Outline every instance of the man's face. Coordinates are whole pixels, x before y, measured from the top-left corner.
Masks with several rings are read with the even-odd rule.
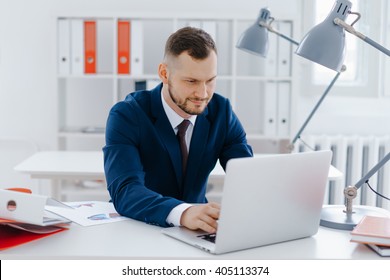
[[[172,58],[168,61],[167,70],[167,83],[163,83],[166,90],[163,91],[164,97],[173,110],[183,117],[187,117],[190,115],[197,115],[202,113],[211,99],[215,90],[216,83],[217,63],[217,57],[215,52],[211,52],[209,56],[203,60],[195,60],[188,55],[186,51],[176,58]]]

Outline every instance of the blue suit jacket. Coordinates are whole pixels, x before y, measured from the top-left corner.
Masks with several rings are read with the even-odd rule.
[[[162,83],[151,91],[139,91],[128,95],[125,100],[114,105],[109,114],[106,131],[106,145],[103,149],[104,155],[104,166],[109,192],[116,209],[121,215],[161,226],[169,226],[166,222],[167,216],[174,207],[184,202],[193,203],[206,203],[205,193],[209,174],[213,169],[218,159],[224,169],[229,159],[234,158],[252,156],[252,149],[247,143],[244,129],[234,113],[228,100],[215,93],[204,112],[197,117],[193,132],[189,153],[187,167],[187,173],[184,180],[182,173],[180,149],[175,133],[164,111],[161,99],[161,91]]]

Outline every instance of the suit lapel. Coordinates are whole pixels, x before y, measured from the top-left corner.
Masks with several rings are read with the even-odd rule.
[[[210,121],[206,118],[208,110],[206,107],[205,112],[197,117],[191,141],[187,166],[187,173],[185,185],[189,187],[193,184],[194,180],[192,179],[196,178],[202,159],[204,152],[206,148],[210,127]],[[193,178],[189,181],[188,178]]]
[[[161,86],[155,88],[152,92],[152,96],[151,109],[152,114],[155,118],[155,122],[154,125],[158,135],[166,148],[171,160],[176,174],[177,180],[178,185],[180,186],[182,181],[182,173],[181,158],[180,149],[177,138],[167,117],[163,108],[161,98]]]

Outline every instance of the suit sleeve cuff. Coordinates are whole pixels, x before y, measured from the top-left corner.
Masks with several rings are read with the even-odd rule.
[[[187,209],[192,206],[191,204],[183,203],[178,205],[174,208],[173,208],[167,217],[166,222],[171,226],[181,226],[180,221],[182,213]]]

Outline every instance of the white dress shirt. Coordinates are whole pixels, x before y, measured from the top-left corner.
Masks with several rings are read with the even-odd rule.
[[[178,129],[177,127],[184,119],[175,112],[166,102],[161,91],[161,97],[164,110],[175,134],[177,134]],[[193,204],[183,203],[172,209],[166,219],[167,223],[176,226],[181,226],[180,221],[182,213],[187,209]],[[186,132],[185,138],[187,146],[187,150],[189,151],[189,147],[191,142],[191,138],[193,133],[193,130],[197,115],[193,115],[187,119],[191,122]]]

